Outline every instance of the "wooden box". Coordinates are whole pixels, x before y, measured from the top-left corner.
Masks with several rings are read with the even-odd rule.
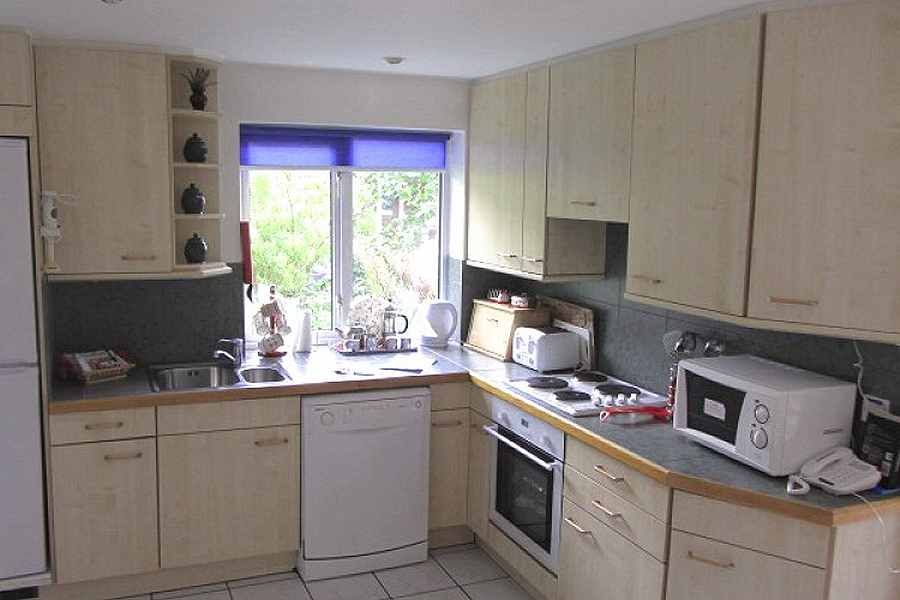
[[[549,325],[550,313],[546,308],[514,308],[510,306],[477,299],[473,301],[473,309],[467,339],[465,346],[501,360],[510,361],[512,354],[513,332],[519,327],[537,327]]]

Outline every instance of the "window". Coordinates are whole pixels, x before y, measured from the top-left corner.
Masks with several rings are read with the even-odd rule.
[[[300,307],[310,310],[318,344],[330,341],[334,326],[349,322],[378,323],[382,306],[389,299],[410,317],[422,301],[438,298],[441,274],[443,153],[436,157],[435,138],[444,146],[447,138],[426,134],[423,149],[409,133],[391,148],[389,135],[368,133],[348,149],[347,130],[331,137],[301,129],[300,144],[290,128],[276,128],[283,135],[266,137],[258,125],[247,136],[242,125],[241,174],[243,209],[251,224],[253,270],[259,293],[267,294],[269,283],[286,299],[288,312]],[[366,168],[327,163],[351,162],[351,157]],[[247,303],[248,320],[259,306]],[[248,326],[246,335],[252,340],[253,332]]]

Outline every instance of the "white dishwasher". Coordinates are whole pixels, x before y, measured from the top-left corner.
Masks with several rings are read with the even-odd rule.
[[[305,396],[302,402],[302,467],[301,514],[302,542],[297,567],[305,579],[314,580],[370,571],[423,561],[427,559],[427,536],[431,397],[428,388],[406,389]]]

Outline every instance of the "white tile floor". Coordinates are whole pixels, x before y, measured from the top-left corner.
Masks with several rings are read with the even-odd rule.
[[[129,600],[381,600],[400,598],[404,600],[532,600],[482,549],[472,545],[465,545],[434,550],[426,562],[398,568],[328,580],[303,582],[295,572],[285,573],[129,598]]]

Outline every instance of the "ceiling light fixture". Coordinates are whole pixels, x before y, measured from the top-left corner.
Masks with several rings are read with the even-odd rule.
[[[405,61],[405,57],[399,56],[384,56],[383,61],[389,65],[398,65]]]

